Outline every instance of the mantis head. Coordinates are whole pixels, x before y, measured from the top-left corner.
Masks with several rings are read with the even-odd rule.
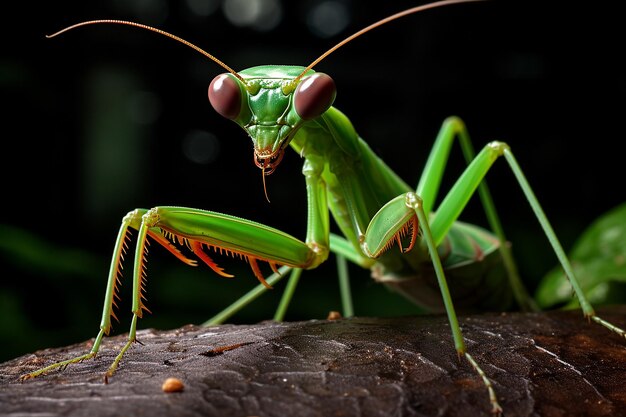
[[[214,61],[228,72],[215,77],[210,85],[208,94],[210,103],[219,114],[239,124],[251,136],[254,147],[254,162],[263,172],[263,179],[275,171],[282,159],[285,149],[302,123],[320,117],[332,104],[335,97],[335,84],[328,75],[315,72],[311,69],[333,52],[358,37],[376,28],[399,18],[425,10],[460,3],[466,3],[484,0],[442,0],[408,9],[380,20],[349,36],[331,48],[306,67],[286,66],[265,66],[255,67],[239,72],[235,71],[214,56],[193,44],[177,36],[159,29],[138,23],[119,20],[95,20],[78,23],[46,37],[50,38],[78,27],[94,24],[119,24],[136,27],[158,33],[184,44]]]
[[[303,71],[304,67],[280,66],[258,66],[239,72],[239,78],[230,73],[221,74],[214,78],[208,89],[208,97],[211,104],[218,114],[239,124],[248,134],[252,140],[254,148],[254,162],[263,172],[263,176],[270,175],[281,162],[284,152],[300,126],[305,122],[320,117],[332,104],[336,95],[335,83],[330,76],[310,70]]]

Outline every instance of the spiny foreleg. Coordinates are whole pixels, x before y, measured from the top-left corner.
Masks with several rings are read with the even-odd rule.
[[[124,217],[117,237],[109,272],[99,332],[89,353],[67,360],[57,362],[45,367],[23,375],[19,378],[22,380],[30,379],[47,373],[56,369],[63,369],[69,365],[81,362],[87,359],[94,358],[97,354],[104,336],[109,334],[111,327],[111,316],[119,322],[115,312],[117,306],[116,301],[120,299],[118,294],[121,283],[124,257],[128,249],[131,238],[129,228],[133,228],[138,229],[141,222],[141,218],[148,210],[138,209],[130,212]],[[169,251],[177,251],[174,247],[169,247]],[[196,261],[188,260],[192,266]]]
[[[148,247],[150,240],[155,241],[189,266],[197,266],[197,261],[185,255],[183,251],[189,251],[219,275],[226,277],[232,277],[214,262],[207,252],[212,250],[220,253],[238,257],[248,262],[254,275],[266,287],[271,287],[260,270],[259,262],[267,262],[274,273],[273,277],[287,272],[288,268],[313,268],[328,257],[328,230],[321,230],[319,240],[305,243],[279,230],[233,216],[202,210],[178,207],[158,207],[150,210],[139,209],[131,212],[124,218],[116,243],[109,275],[100,330],[90,353],[72,359],[56,363],[23,376],[22,379],[32,378],[86,359],[96,356],[103,337],[109,333],[111,326],[111,317],[117,318],[114,311],[122,272],[122,264],[129,242],[129,228],[138,230],[133,272],[132,311],[133,315],[127,341],[105,374],[105,381],[115,372],[124,355],[136,340],[136,329],[138,320],[148,309],[145,304]]]
[[[408,192],[391,200],[378,211],[372,219],[363,238],[361,246],[364,253],[371,257],[377,258],[392,245],[397,242],[402,252],[406,252],[412,248],[420,233],[429,253],[441,293],[442,299],[451,329],[455,348],[459,357],[464,357],[481,378],[487,390],[493,413],[499,415],[502,411],[491,382],[479,365],[467,351],[442,264],[430,227],[428,219],[424,211],[422,200],[416,193]],[[406,235],[410,236],[409,245],[405,248],[401,245]]]

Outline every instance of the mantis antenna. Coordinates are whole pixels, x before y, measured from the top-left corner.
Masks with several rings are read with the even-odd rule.
[[[310,70],[329,55],[341,47],[364,34],[378,27],[386,24],[402,17],[430,9],[456,4],[475,2],[484,0],[442,0],[425,4],[407,9],[382,19],[362,29],[346,38],[328,50],[310,64],[295,78],[289,84],[294,87],[309,70]],[[150,31],[163,35],[181,43],[195,50],[213,61],[222,67],[242,82],[244,86],[248,85],[242,76],[235,71],[216,57],[188,41],[180,37],[160,29],[150,26],[130,21],[111,19],[102,19],[81,22],[65,28],[50,35],[46,35],[46,38],[52,38],[79,27],[96,24],[115,24],[131,26]],[[266,199],[268,200],[265,179],[265,173],[263,168],[263,185],[265,192]]]
[[[443,0],[407,9],[403,11],[387,17],[376,22],[366,27],[346,38],[328,50],[306,67],[304,71],[293,80],[294,85],[310,70],[329,55],[344,45],[364,34],[378,27],[405,16],[426,10],[454,4],[475,2],[484,0]]]
[[[239,74],[216,57],[188,41],[170,33],[157,28],[142,24],[129,21],[109,19],[102,19],[100,20],[95,20],[87,21],[72,25],[50,35],[46,35],[46,38],[52,38],[73,29],[83,26],[95,24],[116,24],[132,26],[151,31],[165,36],[175,40],[197,51],[215,62],[237,78],[246,85],[245,80]]]
[[[305,74],[334,51],[362,35],[378,27],[405,16],[426,10],[456,4],[484,1],[486,0],[442,0],[435,2],[426,4],[419,6],[413,7],[380,20],[362,29],[346,38],[328,50],[306,67],[290,84],[296,85]],[[78,23],[65,28],[50,35],[46,35],[47,38],[52,38],[66,32],[82,26],[97,24],[118,24],[136,27],[154,32],[163,35],[179,42],[195,50],[218,64],[238,79],[245,85],[247,84],[243,77],[216,57],[188,41],[175,35],[160,29],[146,25],[130,21],[110,19],[101,19]]]

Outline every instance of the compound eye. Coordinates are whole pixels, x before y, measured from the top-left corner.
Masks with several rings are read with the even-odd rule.
[[[224,117],[232,120],[236,119],[240,112],[242,100],[240,88],[237,81],[232,78],[229,74],[224,73],[215,77],[210,84],[208,91],[208,97],[211,104],[215,111]]]
[[[294,103],[296,111],[301,118],[305,120],[310,120],[316,118],[329,109],[333,103],[336,96],[336,89],[335,84],[331,77],[323,73],[316,73],[303,79],[297,87],[294,93]]]

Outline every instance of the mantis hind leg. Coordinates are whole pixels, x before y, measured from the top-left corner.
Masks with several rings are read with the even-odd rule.
[[[430,224],[434,240],[436,244],[440,243],[471,197],[486,174],[497,159],[504,156],[524,194],[558,259],[579,301],[584,316],[607,328],[620,336],[624,336],[626,332],[622,329],[597,316],[585,295],[574,273],[570,263],[558,239],[515,157],[507,144],[495,141],[485,146],[482,150],[470,164],[441,203],[434,218]]]

